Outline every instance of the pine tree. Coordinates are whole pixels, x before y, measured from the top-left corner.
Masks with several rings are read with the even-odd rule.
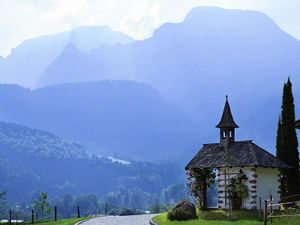
[[[283,177],[282,178],[281,187],[282,195],[291,195],[300,193],[300,184],[299,161],[298,142],[295,127],[295,111],[294,100],[292,90],[292,84],[289,78],[286,84],[284,84],[282,101],[282,105],[281,120],[278,124],[276,149],[277,147],[277,157],[283,161],[291,167],[290,169],[284,169],[282,172]]]

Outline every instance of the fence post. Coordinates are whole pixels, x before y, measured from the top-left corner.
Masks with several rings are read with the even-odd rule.
[[[12,211],[10,209],[9,211],[9,225],[11,225],[12,215]]]
[[[228,205],[229,207],[229,219],[231,222],[232,218],[232,201],[230,193],[229,195]]]
[[[80,218],[80,209],[78,205],[77,208],[77,217]]]
[[[17,213],[15,213],[15,224],[17,224],[17,219],[18,221],[17,214]]]
[[[273,199],[271,193],[270,196],[270,215],[271,213],[270,220],[272,224],[272,216],[273,212],[272,203]]]
[[[36,212],[36,220],[37,224],[39,220],[38,216],[38,212]]]
[[[259,219],[261,222],[262,218],[261,214],[262,210],[262,203],[261,205],[262,201],[261,203],[261,197],[259,197]]]
[[[55,206],[54,209],[54,220],[57,221],[57,206]]]
[[[264,200],[264,225],[267,225],[267,200]]]
[[[32,224],[34,224],[34,210],[32,208],[32,213],[31,217],[32,221]]]

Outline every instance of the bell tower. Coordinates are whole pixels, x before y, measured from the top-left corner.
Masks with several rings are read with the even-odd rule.
[[[216,127],[220,129],[220,144],[224,146],[224,147],[228,147],[230,144],[235,142],[235,128],[238,128],[238,126],[235,122],[233,118],[228,100],[228,96],[226,94],[226,100],[222,116],[220,121],[217,125]]]

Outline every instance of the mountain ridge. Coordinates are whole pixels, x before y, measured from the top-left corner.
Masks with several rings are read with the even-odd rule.
[[[78,27],[69,31],[64,31],[59,33],[44,35],[39,37],[26,40],[16,47],[12,49],[11,54],[2,59],[0,57],[0,81],[3,83],[13,83],[32,88],[40,75],[60,54],[67,44],[70,43],[82,50],[87,52],[96,47],[105,44],[113,45],[119,42],[123,44],[135,41],[130,37],[120,32],[114,31],[107,26],[91,26],[87,27]]]
[[[300,55],[300,41],[285,32],[267,16],[259,12],[239,10],[231,10],[212,7],[201,7],[193,10],[187,16],[183,22],[161,25],[150,38],[122,46],[102,46],[90,52],[84,60],[87,62],[90,73],[84,75],[96,80],[107,79],[129,79],[145,83],[155,88],[166,98],[178,105],[194,119],[201,123],[202,135],[207,139],[213,137],[215,123],[219,118],[225,94],[228,94],[235,104],[234,111],[240,118],[242,126],[238,134],[245,139],[254,137],[260,143],[265,143],[264,148],[274,150],[275,132],[280,107],[282,85],[290,74],[294,86],[300,86],[300,66],[298,62]],[[256,122],[248,123],[254,120],[253,115],[248,112],[262,111],[259,117],[255,117]],[[64,65],[63,71],[67,73],[72,63]],[[47,69],[42,76],[53,77]],[[295,100],[300,97],[299,93],[295,91]],[[265,105],[272,105],[268,109],[264,109]],[[55,83],[55,79],[51,79],[51,83]]]
[[[0,85],[0,100],[7,105],[0,112],[0,120],[17,123],[36,128],[49,131],[69,140],[82,143],[90,153],[95,153],[105,155],[111,155],[115,154],[133,159],[151,160],[167,159],[174,160],[192,154],[188,147],[198,142],[198,125],[179,107],[164,98],[158,91],[147,85],[133,81],[107,81],[63,84],[32,90],[22,88],[12,85]],[[170,152],[177,153],[179,154],[170,154]]]

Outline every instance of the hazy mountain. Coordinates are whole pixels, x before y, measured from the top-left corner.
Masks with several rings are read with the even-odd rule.
[[[83,193],[94,193],[102,196],[112,191],[117,191],[120,186],[126,189],[130,189],[134,188],[149,193],[156,193],[160,191],[171,184],[179,182],[183,180],[183,176],[182,169],[175,164],[164,162],[156,163],[132,161],[125,164],[118,161],[113,161],[104,157],[89,157],[85,154],[84,149],[81,145],[70,142],[47,132],[9,123],[0,122],[0,181],[0,190],[6,190],[10,200],[14,200],[19,202],[30,199],[33,192],[39,190],[43,190],[48,192],[51,197],[67,193],[71,193],[77,195]]]
[[[148,160],[155,159],[185,159],[192,155],[195,144],[200,142],[198,125],[179,108],[162,97],[159,92],[146,85],[131,81],[103,81],[97,82],[57,85],[32,91],[13,85],[0,85],[0,100],[4,106],[0,111],[0,120],[18,123],[52,132],[65,138],[85,144],[87,150],[107,155],[117,154],[123,157]]]
[[[47,69],[47,72],[53,74],[51,77],[45,76],[41,78],[40,83],[52,83],[49,79],[53,79],[57,82],[54,83],[67,83],[71,81],[73,82],[86,81],[91,80],[91,76],[88,76],[91,74],[89,70],[87,61],[85,59],[86,53],[79,50],[72,44],[68,44],[62,51],[62,52]],[[65,65],[70,65],[68,73],[64,72]]]
[[[81,27],[73,29],[74,30],[59,33],[26,40],[21,44],[12,50],[11,54],[2,61],[0,57],[0,83],[13,83],[22,85],[28,87],[32,87],[41,74],[55,59],[62,52],[66,45],[71,44],[75,46],[82,51],[88,52],[94,48],[98,47],[103,44],[112,45],[119,43],[125,44],[133,41],[132,38],[122,33],[113,31],[108,26],[100,26],[96,27]]]
[[[243,138],[253,138],[267,147],[274,147],[276,126],[279,113],[282,87],[284,81],[291,76],[295,88],[300,86],[299,72],[300,74],[300,42],[283,31],[266,15],[254,11],[232,10],[210,7],[200,7],[192,10],[181,23],[171,23],[165,24],[155,31],[151,38],[125,45],[107,46],[101,46],[87,54],[84,63],[82,57],[80,69],[87,71],[81,73],[82,79],[72,72],[72,68],[76,61],[71,54],[63,54],[64,67],[56,60],[43,74],[39,85],[46,85],[61,82],[59,76],[68,74],[70,82],[84,79],[97,80],[106,79],[131,79],[144,82],[159,90],[163,96],[179,105],[194,118],[202,124],[202,137],[218,138],[218,133],[214,129],[214,125],[218,122],[224,102],[225,95],[229,94],[233,107],[233,112],[241,128],[237,135]],[[295,91],[297,101],[299,92]]]
[[[130,43],[134,41],[131,37],[120,32],[112,31],[110,27],[106,26],[86,26],[84,27],[79,27],[74,29],[70,31],[69,42],[75,46],[80,50],[86,52],[88,52],[95,48],[99,47],[99,46],[104,44],[109,45],[114,45],[118,43],[121,44],[126,44]]]

